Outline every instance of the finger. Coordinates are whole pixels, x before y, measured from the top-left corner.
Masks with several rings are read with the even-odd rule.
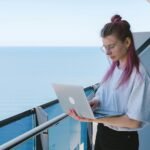
[[[70,109],[67,114],[70,115],[71,115],[72,112],[71,109]]]
[[[73,113],[77,116],[78,116],[77,112],[74,110],[73,109]]]
[[[94,102],[90,102],[90,106],[93,106],[94,104]]]
[[[71,115],[72,115],[72,110],[70,109],[68,114]]]
[[[94,105],[93,104],[92,109],[94,109],[98,106]]]
[[[78,119],[79,116],[78,115],[75,110],[71,110],[71,114],[74,118]]]

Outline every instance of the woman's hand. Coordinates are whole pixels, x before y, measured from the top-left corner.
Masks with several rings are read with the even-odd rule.
[[[74,109],[70,109],[69,113],[67,114],[70,116],[74,119],[82,122],[93,122],[95,120],[93,119],[92,119],[81,117],[78,115]]]
[[[91,105],[92,110],[97,109],[95,108],[100,107],[100,101],[97,99],[91,99],[93,100],[89,101],[90,107]]]

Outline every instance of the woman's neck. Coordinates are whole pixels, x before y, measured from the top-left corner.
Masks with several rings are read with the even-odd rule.
[[[126,58],[119,60],[119,67],[118,65],[119,69],[125,69],[127,62],[127,56]]]

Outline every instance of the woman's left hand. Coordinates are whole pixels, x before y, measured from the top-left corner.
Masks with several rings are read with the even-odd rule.
[[[95,120],[93,119],[81,117],[78,115],[74,109],[70,109],[69,113],[67,114],[76,120],[83,122],[93,122]]]

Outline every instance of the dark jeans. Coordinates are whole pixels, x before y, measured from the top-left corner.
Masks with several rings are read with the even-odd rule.
[[[102,124],[98,124],[97,131],[96,139],[95,144],[95,150],[138,150],[139,146],[139,142],[138,135],[137,131],[116,131],[111,129],[107,127]]]

